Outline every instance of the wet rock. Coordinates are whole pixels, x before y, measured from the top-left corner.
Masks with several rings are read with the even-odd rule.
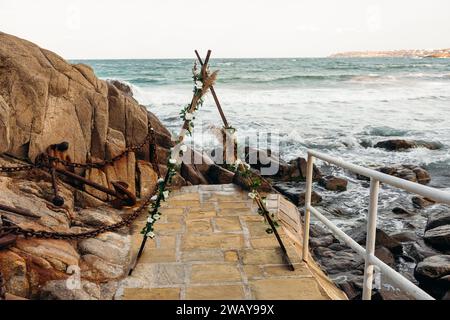
[[[400,242],[387,234],[383,230],[376,228],[376,246],[382,246],[388,248],[392,253],[397,254],[402,254],[402,246]],[[365,246],[366,240],[366,236],[367,232],[365,224],[361,226],[351,229],[347,234],[352,238],[358,243]]]
[[[429,173],[424,169],[418,166],[410,165],[398,165],[394,166],[389,166],[378,168],[377,170],[383,173],[387,174],[413,182],[417,182],[422,184],[426,184],[431,181],[431,177]]]
[[[289,165],[279,157],[279,155],[274,153],[270,150],[264,150],[247,147],[245,149],[245,158],[246,162],[250,164],[252,168],[259,170],[264,175],[264,169],[269,170],[275,169],[270,175],[282,177],[288,174],[290,170]]]
[[[375,249],[375,256],[377,257],[385,263],[390,266],[393,267],[395,266],[395,259],[393,255],[390,250],[385,247],[381,246],[380,246]]]
[[[443,300],[447,301],[450,300],[450,290],[448,290],[444,295],[442,298],[442,300]]]
[[[310,243],[309,243],[311,248],[320,247],[327,247],[332,244],[335,240],[335,238],[331,235],[326,235],[326,236],[310,238]]]
[[[347,190],[347,185],[348,183],[346,179],[332,176],[328,175],[319,179],[319,184],[323,187],[328,190],[335,191],[343,191]]]
[[[433,256],[438,254],[438,252],[429,247],[425,244],[423,240],[417,240],[419,241],[409,243],[405,243],[403,246],[405,252],[407,256],[412,258],[415,262],[419,262],[425,259],[425,258]]]
[[[364,264],[364,259],[355,253],[350,249],[343,250],[339,251],[334,251],[328,248],[322,247],[318,247],[313,250],[315,255],[318,259],[321,265],[324,267],[328,274],[333,274],[343,273],[356,269],[363,268]]]
[[[291,167],[290,171],[291,173],[291,179],[294,178],[298,178],[302,180],[305,180],[307,176],[307,161],[305,158],[299,157],[295,159],[290,161],[289,163]],[[322,177],[322,173],[316,165],[313,165],[313,176],[312,178],[314,182]],[[295,176],[297,172],[298,172],[298,176]]]
[[[400,290],[397,290],[391,287],[386,288],[384,286],[380,289],[375,291],[372,297],[372,300],[416,300],[414,297],[410,296],[404,292]]]
[[[320,203],[322,200],[322,196],[315,191],[313,190],[311,193],[311,204],[314,205]],[[298,206],[304,206],[305,204],[305,198],[306,192],[302,192],[297,195],[298,198],[297,203]]]
[[[434,142],[428,142],[416,140],[393,139],[381,141],[374,145],[375,148],[381,148],[385,149],[389,151],[398,151],[405,150],[413,148],[422,147],[432,150],[434,150],[442,148],[442,144]]]
[[[418,280],[436,280],[444,277],[450,275],[450,255],[434,255],[436,256],[429,257],[425,259],[417,265],[415,271],[415,275]]]
[[[235,173],[219,166],[214,164],[215,165],[211,165],[207,173],[207,176],[210,182],[214,184],[228,184],[233,182],[233,180]]]
[[[444,225],[450,224],[450,209],[449,211],[445,210],[446,211],[440,211],[431,213],[428,219],[427,224],[425,230],[427,230]]]
[[[181,171],[181,176],[187,181],[194,185],[204,184],[208,184],[208,180],[202,174],[199,170],[197,170],[195,166],[189,165],[184,164],[186,163],[182,163],[180,173]],[[216,170],[215,174],[220,176],[220,174],[219,170]],[[219,178],[217,175],[215,178]]]
[[[431,199],[419,196],[415,196],[411,199],[414,206],[421,209],[428,207],[435,204],[435,201]]]
[[[450,225],[444,225],[428,230],[427,230],[424,235],[424,240],[431,245],[436,248],[442,250],[449,250],[450,248]]]
[[[414,214],[405,209],[401,207],[396,207],[392,209],[392,212],[396,214],[407,215],[412,215]]]
[[[418,235],[417,237],[416,233],[408,231],[404,231],[406,232],[402,232],[391,235],[392,238],[402,243],[405,242],[413,242],[418,240]]]
[[[348,273],[346,274],[342,274],[336,277],[333,277],[334,282],[342,289],[350,300],[360,300],[362,295],[363,281],[363,276],[356,274]]]

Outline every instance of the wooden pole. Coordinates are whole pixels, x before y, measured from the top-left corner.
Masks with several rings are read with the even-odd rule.
[[[225,127],[228,127],[229,125],[225,116],[223,110],[219,101],[217,95],[213,86],[211,86],[210,90],[217,107]],[[197,50],[195,50],[195,53],[200,64],[203,67],[204,64]],[[209,58],[207,55],[208,60],[207,60],[205,58],[205,63],[206,65],[209,60]],[[210,50],[207,52],[209,53],[212,51]]]
[[[259,207],[263,212],[263,213],[269,224],[277,240],[282,251],[283,257],[290,271],[295,271],[295,269],[288,255],[287,251],[281,238],[272,219],[271,218],[269,213],[267,209],[261,199],[259,194],[258,192],[255,199]]]

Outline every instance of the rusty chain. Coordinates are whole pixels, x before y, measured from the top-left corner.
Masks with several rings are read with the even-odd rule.
[[[19,235],[27,237],[62,240],[80,240],[95,237],[106,232],[113,232],[123,227],[128,226],[141,214],[150,203],[155,191],[146,196],[138,208],[119,222],[108,226],[103,226],[96,229],[78,233],[69,233],[39,230],[35,230],[18,226],[3,217],[3,225],[0,225],[0,237],[8,234]],[[123,155],[131,151],[142,149],[148,142],[151,148],[151,157],[152,165],[157,167],[154,169],[160,172],[157,164],[156,141],[154,130],[149,123],[149,131],[144,142],[135,146],[127,148],[127,150],[119,156],[123,157]],[[46,161],[50,158],[45,156],[38,166],[40,168],[44,168],[50,164]],[[117,158],[117,156],[110,160],[110,161]],[[21,170],[17,169],[10,172]],[[37,167],[34,165],[33,169]]]
[[[36,168],[50,167],[49,162],[59,163],[65,166],[75,168],[102,168],[107,165],[111,165],[125,156],[129,154],[128,153],[140,150],[148,143],[155,143],[154,130],[151,126],[151,122],[148,122],[148,132],[146,136],[143,141],[139,144],[132,146],[127,147],[123,152],[108,160],[104,160],[97,162],[78,163],[60,159],[56,157],[46,156],[46,160],[43,160],[42,157],[38,157],[35,164],[31,164],[16,166],[0,166],[0,172],[13,173],[13,172],[28,171],[32,170]]]
[[[64,240],[81,240],[95,237],[106,232],[114,232],[123,227],[130,226],[133,221],[148,207],[155,192],[152,192],[146,197],[137,209],[136,209],[130,214],[119,222],[107,226],[103,226],[96,229],[78,233],[69,233],[30,229],[21,227],[8,220],[3,219],[3,225],[0,229],[0,233],[5,233],[24,236],[25,237],[29,237],[45,239]]]

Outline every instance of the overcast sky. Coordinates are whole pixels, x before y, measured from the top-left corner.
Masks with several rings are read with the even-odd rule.
[[[450,0],[385,0],[380,1],[360,0],[198,0],[194,1],[180,0],[38,0],[0,0],[0,31],[13,34],[27,39],[70,59],[79,58],[171,58],[192,57],[193,49],[213,49],[215,57],[289,57],[326,56],[335,52],[355,50],[370,50],[428,48],[450,48]]]

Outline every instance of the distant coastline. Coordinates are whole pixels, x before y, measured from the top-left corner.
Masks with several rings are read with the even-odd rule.
[[[404,50],[382,51],[354,51],[344,52],[333,54],[328,57],[332,58],[372,58],[376,57],[387,58],[391,57],[410,58],[450,58],[450,48],[446,49],[426,50]]]

